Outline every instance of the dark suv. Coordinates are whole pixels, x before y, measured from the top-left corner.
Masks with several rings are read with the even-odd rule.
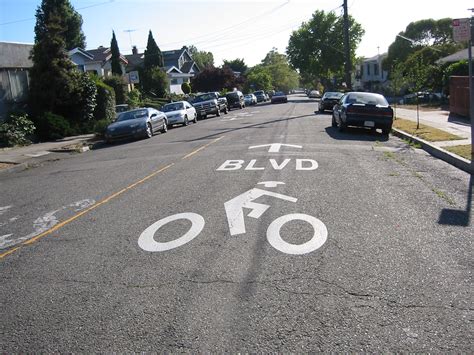
[[[229,110],[232,108],[239,108],[241,109],[245,107],[245,102],[243,93],[240,91],[235,91],[227,94],[226,96]]]

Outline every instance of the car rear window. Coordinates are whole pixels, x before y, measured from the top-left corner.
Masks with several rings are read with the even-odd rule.
[[[131,111],[125,112],[119,115],[117,119],[117,121],[123,121],[130,120],[134,119],[147,117],[148,113],[148,111],[146,110],[134,110],[136,111]]]
[[[386,99],[382,95],[369,93],[351,93],[350,95],[349,93],[346,99],[346,103],[353,104],[364,104],[369,105],[388,106],[388,103]]]

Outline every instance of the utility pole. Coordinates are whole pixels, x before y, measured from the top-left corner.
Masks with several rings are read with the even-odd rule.
[[[352,90],[351,75],[351,71],[352,67],[350,54],[349,37],[349,22],[348,13],[347,0],[344,0],[343,7],[344,13],[343,17],[344,27],[344,42],[345,64],[345,79],[348,90]]]
[[[473,79],[474,71],[474,67],[473,69],[474,64],[472,58],[472,47],[474,44],[474,16],[471,15],[470,22],[470,39],[468,43],[468,48],[469,80],[469,94],[470,100],[469,104],[470,110],[471,135],[471,165],[474,165],[474,132],[473,128],[474,120],[474,77]],[[474,7],[473,9],[469,9],[474,13]]]

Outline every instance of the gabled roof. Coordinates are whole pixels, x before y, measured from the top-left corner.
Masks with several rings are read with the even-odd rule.
[[[92,61],[94,58],[92,54],[90,54],[84,50],[78,47],[76,47],[68,52],[68,55],[71,56],[75,54],[79,54],[83,56],[89,60],[90,61]]]
[[[362,61],[364,62],[377,61],[380,59],[381,59],[385,58],[388,54],[387,53],[383,53],[383,54],[376,55],[372,57],[368,58],[364,58]]]
[[[164,68],[167,74],[168,73],[183,73],[182,71],[177,68],[178,67],[171,65],[173,66],[165,66]]]
[[[30,57],[31,50],[33,49],[33,44],[12,43],[8,42],[0,42],[0,68],[30,68],[34,65]]]
[[[111,59],[112,55],[110,48],[106,48],[101,46],[102,47],[96,48],[98,49],[85,50],[84,52],[88,54],[88,55],[92,57],[93,58],[87,61],[95,62],[99,62],[104,63]],[[128,64],[128,59],[127,61],[126,57],[121,54],[120,55],[120,59],[124,64]],[[74,51],[75,49],[71,50]]]
[[[461,50],[446,57],[441,58],[436,61],[437,64],[441,64],[448,63],[457,62],[463,60],[467,60],[468,58],[468,48],[464,48],[466,49]],[[474,46],[470,48],[474,53]]]
[[[144,55],[142,52],[141,54],[137,54],[125,55],[125,59],[126,58],[128,62],[128,66],[131,68],[135,68],[140,66],[143,64],[144,60]]]
[[[182,72],[185,73],[190,73],[194,68],[194,72],[199,72],[199,69],[195,62],[185,62],[181,69]]]

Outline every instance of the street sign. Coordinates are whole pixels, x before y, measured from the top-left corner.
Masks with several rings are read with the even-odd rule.
[[[129,77],[129,83],[131,83],[135,84],[139,83],[139,76],[138,71],[132,71],[128,73]]]
[[[456,42],[460,42],[469,41],[470,39],[470,19],[468,18],[463,18],[461,19],[455,19],[452,21],[453,35],[453,40]]]

